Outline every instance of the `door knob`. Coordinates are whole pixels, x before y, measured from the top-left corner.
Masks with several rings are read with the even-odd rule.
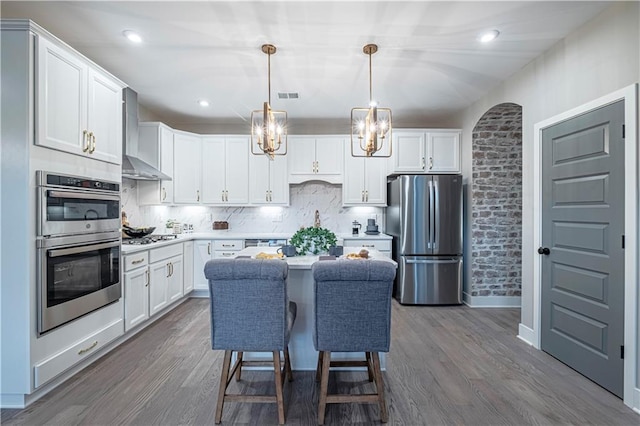
[[[539,254],[549,255],[550,253],[550,249],[546,247],[539,247],[537,251],[538,251]]]

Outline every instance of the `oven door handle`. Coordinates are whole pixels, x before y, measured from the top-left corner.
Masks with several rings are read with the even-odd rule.
[[[120,245],[120,241],[114,241],[116,242],[111,242],[99,244],[85,245],[79,247],[75,247],[60,249],[56,249],[48,250],[48,257],[56,257],[80,253],[93,250],[98,250],[108,248],[117,247]]]
[[[88,192],[62,191],[52,190],[48,190],[48,197],[65,198],[82,199],[103,200],[120,201],[120,195],[99,194],[95,194]]]

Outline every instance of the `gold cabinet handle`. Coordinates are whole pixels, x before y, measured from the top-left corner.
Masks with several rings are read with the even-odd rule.
[[[429,157],[429,170],[433,169],[433,157]]]
[[[162,187],[162,201],[165,201],[166,200],[167,192],[165,187]]]
[[[169,263],[170,269],[170,276],[173,276],[174,271],[174,267],[172,262]]]
[[[200,192],[201,191],[197,190],[197,200],[199,203],[200,199]]]
[[[89,152],[92,153],[95,151],[96,147],[96,138],[94,134],[92,132],[91,134],[92,146]]]
[[[229,201],[228,196],[228,190],[225,190],[225,201],[227,202]]]
[[[375,248],[375,244],[362,244],[362,247],[366,247]]]
[[[78,355],[82,355],[87,352],[88,352],[94,348],[98,345],[98,341],[96,339],[91,345],[86,348],[81,349],[78,351]]]
[[[166,278],[170,277],[171,273],[170,275],[170,264],[168,263],[166,264],[167,272]]]
[[[211,243],[208,243],[208,248],[207,250],[209,255],[211,255]]]
[[[424,170],[425,170],[426,165],[425,163],[425,159],[423,156],[421,159],[421,169]]]
[[[222,244],[222,247],[227,247],[234,248],[235,246],[235,244]]]
[[[148,268],[145,272],[146,280],[145,287],[148,287],[150,283],[150,274]]]
[[[224,257],[230,257],[234,255],[234,253],[230,252],[223,252],[222,255]]]
[[[83,152],[87,152],[89,149],[90,141],[89,143],[88,134],[89,133],[87,130],[83,130],[83,146],[82,150]]]
[[[144,258],[140,258],[142,259],[135,260],[131,262],[132,264],[133,265],[134,265],[144,262]]]
[[[272,192],[273,191],[269,190],[269,202],[270,202],[274,201],[272,199]]]
[[[368,194],[368,190],[365,190],[365,202],[368,202],[369,200]]]
[[[268,202],[269,200],[269,191],[267,191],[269,190],[265,191],[265,201]]]

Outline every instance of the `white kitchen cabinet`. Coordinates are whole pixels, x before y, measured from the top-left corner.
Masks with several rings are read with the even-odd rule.
[[[185,296],[191,292],[194,287],[194,283],[193,279],[194,275],[194,271],[192,266],[194,257],[194,241],[189,241],[184,243],[183,260],[183,293]]]
[[[338,184],[342,183],[343,163],[342,155],[343,147],[347,142],[347,136],[337,136],[329,135],[327,136],[289,136],[288,141],[288,153],[289,183],[300,183],[311,180],[321,180],[331,183]]]
[[[37,103],[37,134],[35,144],[85,157],[121,165],[122,143],[122,90],[125,85],[101,70],[75,51],[53,42],[39,35],[37,41],[37,65],[36,69],[37,87],[36,93]]]
[[[202,144],[199,136],[178,132],[174,133],[174,148],[173,152],[174,162],[173,187],[174,195],[174,202],[177,204],[197,204],[201,202],[201,174]]]
[[[194,244],[193,269],[193,274],[194,290],[198,291],[202,294],[208,291],[208,282],[204,274],[204,268],[206,263],[210,260],[216,258],[233,258],[237,256],[238,252],[244,248],[244,240],[218,239],[220,240],[196,240]]]
[[[182,244],[176,244],[155,249],[149,250],[149,269],[150,273],[149,294],[149,313],[151,317],[179,298],[183,296],[183,251]]]
[[[392,173],[460,173],[461,168],[460,159],[460,130],[454,129],[446,130],[410,129],[394,130],[393,138]]]
[[[205,265],[209,260],[213,258],[213,241],[207,240],[196,240],[194,244],[193,273],[194,290],[208,290],[208,282],[205,277],[204,270]]]
[[[154,122],[152,123],[140,123],[139,128],[139,144],[138,157],[142,160],[155,167],[168,176],[173,177],[174,173],[174,133],[172,129],[162,123]],[[174,200],[173,181],[168,180],[152,181],[140,180],[138,183],[138,205],[150,205],[173,204]]]
[[[201,203],[215,205],[247,205],[249,201],[249,138],[242,136],[205,136],[202,140],[202,198]]]
[[[342,187],[343,201],[343,206],[355,206],[359,205],[378,206],[386,206],[386,202],[387,158],[365,157],[351,157],[350,146],[346,145],[344,151],[345,161],[344,182]]]
[[[124,306],[125,310],[124,315],[124,322],[125,331],[128,331],[149,318],[149,288],[150,278],[147,260],[147,252],[128,255],[123,258],[125,265],[134,263],[133,269],[123,274],[124,278]]]
[[[251,155],[249,159],[250,193],[250,201],[252,205],[274,205],[289,206],[289,188],[288,181],[287,158],[283,156],[276,156],[271,161],[267,156],[261,155],[262,156]]]

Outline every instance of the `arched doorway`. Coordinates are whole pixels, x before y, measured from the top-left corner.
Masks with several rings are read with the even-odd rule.
[[[522,106],[512,103],[503,103],[493,107],[484,114],[473,129],[472,140],[471,234],[471,271],[469,293],[471,297],[500,296],[521,296],[522,196]]]

